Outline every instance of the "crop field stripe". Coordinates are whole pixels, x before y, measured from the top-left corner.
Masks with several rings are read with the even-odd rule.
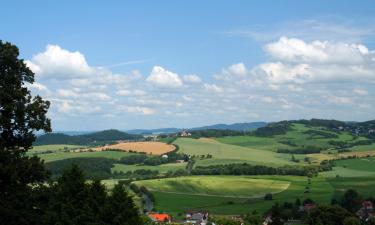
[[[222,195],[208,194],[204,194],[186,193],[180,192],[164,191],[148,188],[151,191],[161,193],[173,194],[182,195],[201,196],[222,197],[220,198],[237,198],[248,199],[263,198],[264,196],[264,194],[255,195],[251,196],[231,195]],[[284,191],[288,189],[290,185],[290,182],[284,189],[277,191],[272,191],[268,193],[276,194]]]

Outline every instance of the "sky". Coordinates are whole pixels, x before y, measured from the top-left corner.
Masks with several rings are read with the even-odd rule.
[[[186,128],[210,124],[319,118],[358,121],[375,120],[375,1],[318,0],[314,1],[281,0],[257,1],[197,1],[93,1],[86,0],[78,1],[9,1],[1,0],[0,39],[18,45],[21,57],[35,74],[35,83],[27,85],[34,95],[38,94],[51,102],[49,113],[54,131],[75,130],[79,131],[109,129],[159,128],[172,127]]]

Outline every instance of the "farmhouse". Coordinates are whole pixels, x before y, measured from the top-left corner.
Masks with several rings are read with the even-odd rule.
[[[180,134],[181,137],[186,137],[191,136],[191,132],[190,134],[187,130],[182,130]]]
[[[373,205],[371,201],[363,201],[362,203],[362,207],[358,210],[356,214],[363,220],[366,220],[370,218],[375,216],[375,211],[374,213]]]
[[[206,211],[187,211],[186,214],[186,223],[194,224],[205,225],[208,223],[208,212]]]
[[[166,222],[171,222],[171,216],[168,214],[162,213],[164,214],[154,213],[149,213],[148,216],[153,222],[163,223]]]

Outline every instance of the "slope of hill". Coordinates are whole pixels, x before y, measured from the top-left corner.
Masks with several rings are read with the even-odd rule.
[[[136,140],[144,138],[142,135],[131,134],[111,129],[113,130],[108,130],[81,135],[72,136],[60,133],[50,133],[39,136],[33,145],[40,145],[61,144],[84,145],[90,145],[94,144],[105,143],[121,140]]]

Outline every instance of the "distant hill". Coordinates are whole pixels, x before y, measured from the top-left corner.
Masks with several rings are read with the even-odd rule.
[[[188,128],[186,129],[192,131],[201,130],[224,130],[241,131],[245,131],[257,129],[257,128],[266,126],[268,124],[265,122],[252,122],[248,123],[244,123],[224,124],[216,124],[207,126]],[[135,134],[167,134],[180,132],[183,128],[161,128],[159,129],[139,129],[129,130],[125,131],[128,133]]]
[[[50,133],[39,136],[33,145],[61,144],[87,145],[111,142],[121,140],[135,140],[144,138],[142,135],[131,134],[117,130],[111,129],[112,130],[107,130],[81,135],[69,135],[61,133]]]
[[[206,130],[211,129],[220,130],[224,130],[243,131],[253,130],[255,129],[266,126],[268,124],[265,122],[252,122],[248,123],[243,123],[225,124],[218,124],[207,126],[198,127],[187,129],[190,130]]]
[[[158,129],[138,129],[128,130],[125,132],[132,134],[163,134],[176,133],[182,130],[179,128],[160,128]]]

